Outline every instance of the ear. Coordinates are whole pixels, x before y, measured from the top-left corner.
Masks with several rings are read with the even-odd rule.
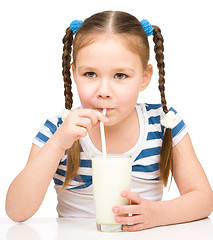
[[[73,62],[71,66],[72,70],[73,80],[74,80],[76,84],[76,70],[74,65]]]
[[[140,91],[142,91],[146,89],[148,87],[152,77],[153,73],[153,66],[150,64],[149,64],[146,69],[144,73],[141,86]]]

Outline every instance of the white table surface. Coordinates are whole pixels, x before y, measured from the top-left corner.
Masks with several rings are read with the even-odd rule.
[[[0,240],[69,240],[81,240],[85,239],[92,240],[100,240],[104,239],[121,240],[165,240],[169,239],[174,240],[183,240],[187,239],[194,240],[213,240],[213,223],[212,218],[208,218],[198,221],[182,224],[173,225],[161,227],[145,230],[138,232],[131,232],[109,233],[98,232],[96,229],[95,219],[77,218],[33,218],[23,223],[13,223],[10,219],[6,218],[0,218]]]

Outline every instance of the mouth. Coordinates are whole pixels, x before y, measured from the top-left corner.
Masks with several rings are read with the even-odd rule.
[[[107,113],[112,111],[114,108],[100,108],[96,108],[96,110],[102,112],[103,110],[104,109],[108,110],[106,111]]]

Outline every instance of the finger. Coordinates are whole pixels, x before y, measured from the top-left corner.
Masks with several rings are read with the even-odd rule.
[[[86,128],[87,131],[89,131],[92,127],[93,126],[92,119],[85,117],[79,117],[79,118],[76,123],[76,127],[77,126],[81,127]]]
[[[87,134],[87,129],[83,127],[77,126],[73,129],[73,133],[72,134],[75,140],[86,136]]]
[[[87,118],[91,120],[92,125],[95,125],[98,121],[99,120],[97,116],[94,112],[93,110],[89,109],[83,109],[79,111],[79,117],[83,118]]]
[[[121,196],[126,198],[130,200],[132,202],[130,203],[140,204],[142,200],[142,199],[139,194],[135,193],[136,192],[126,191],[122,191],[121,194]]]
[[[100,121],[104,123],[107,123],[108,122],[108,118],[106,117],[100,112],[96,110],[90,109],[83,109],[82,111],[81,109],[80,116],[88,117],[92,119],[92,122],[94,126],[99,121]]]
[[[118,223],[125,224],[136,224],[141,223],[142,219],[142,215],[126,216],[121,216],[119,215],[115,217],[115,221]]]
[[[117,206],[113,207],[112,211],[115,213],[122,214],[137,214],[141,213],[139,211],[139,206],[137,205],[120,205],[122,206]]]
[[[98,120],[104,123],[107,123],[109,120],[108,119],[103,113],[96,110],[92,110],[96,115],[98,118]]]
[[[130,226],[132,225],[127,225],[123,226],[123,230],[126,231],[131,232],[136,231],[140,231],[144,229],[147,229],[145,228],[144,227],[143,223],[139,223],[134,225]]]

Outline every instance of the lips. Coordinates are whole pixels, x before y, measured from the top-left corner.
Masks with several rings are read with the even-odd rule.
[[[102,109],[106,109],[108,113],[109,112],[111,111],[115,108],[97,108],[95,109],[101,112],[104,110]]]

